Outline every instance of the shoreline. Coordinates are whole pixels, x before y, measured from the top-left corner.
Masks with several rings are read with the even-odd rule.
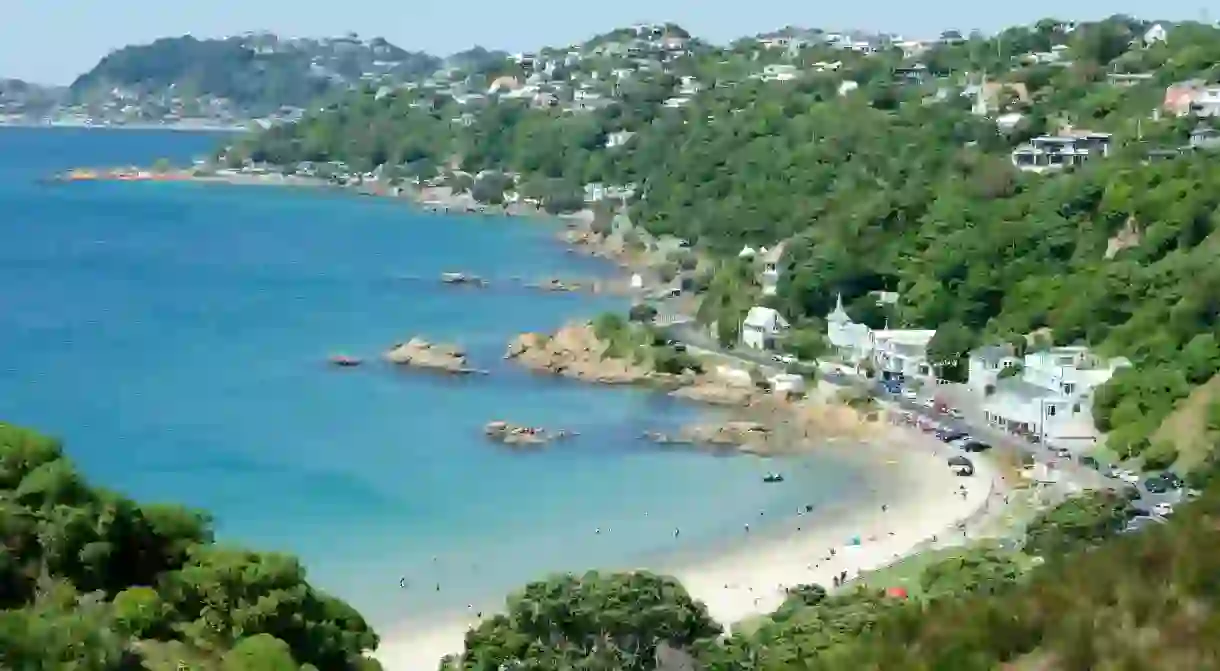
[[[968,479],[951,474],[944,461],[952,449],[913,429],[888,426],[882,433],[867,440],[832,440],[806,445],[800,452],[849,449],[869,477],[866,494],[823,506],[806,516],[798,513],[763,527],[700,554],[678,550],[667,559],[644,560],[634,568],[674,576],[695,599],[706,604],[710,616],[729,631],[739,623],[773,612],[785,599],[783,588],[812,582],[831,588],[834,576],[847,570],[849,581],[927,549],[929,544],[958,545],[969,541],[969,522],[1001,508],[1006,487],[997,465],[987,458],[975,459],[976,473]],[[387,671],[407,671],[435,667],[443,656],[462,652],[466,631],[479,623],[478,612],[488,615],[503,611],[505,594],[494,604],[473,605],[468,613],[439,613],[434,617],[402,622],[387,628],[375,656]],[[849,546],[851,537],[860,537],[860,546]],[[967,485],[965,498],[958,493],[959,485]]]
[[[831,576],[846,570],[850,579],[922,551],[934,536],[944,536],[985,509],[998,485],[998,471],[987,457],[976,459],[976,476],[963,481],[950,473],[945,463],[945,445],[915,430],[884,425],[865,440],[856,440],[834,430],[830,439],[785,452],[785,456],[827,450],[841,450],[850,445],[852,458],[861,460],[868,492],[816,508],[809,516],[794,515],[760,525],[744,538],[726,538],[714,548],[679,548],[663,557],[640,557],[638,565],[617,570],[646,570],[674,576],[695,599],[705,603],[712,618],[728,630],[738,623],[774,611],[784,599],[782,587],[815,582],[830,587]],[[479,621],[477,613],[488,615],[503,611],[505,593],[485,603],[419,616],[386,626],[379,649],[371,654],[389,671],[408,671],[435,667],[443,656],[462,652],[466,632]],[[363,185],[341,185],[311,177],[240,173],[202,176],[176,170],[129,181],[178,181],[234,185],[303,187],[391,199],[434,213],[477,214],[463,209],[470,194],[450,194],[448,189],[408,189],[395,193]],[[611,262],[621,271],[633,267],[629,259],[596,252],[590,245],[569,244],[565,246]],[[539,210],[528,214],[557,222],[587,223],[591,210],[556,216]],[[972,485],[965,500],[955,495],[957,484]],[[845,543],[850,536],[861,536],[862,545],[848,549]],[[100,179],[120,181],[124,178],[112,174]],[[796,414],[788,410],[779,413],[789,420]],[[484,214],[507,214],[501,208]],[[826,558],[832,547],[837,551],[833,558]],[[986,477],[987,487],[976,486]]]

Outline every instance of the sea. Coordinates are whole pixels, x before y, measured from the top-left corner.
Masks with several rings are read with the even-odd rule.
[[[346,599],[380,627],[475,603],[495,602],[523,583],[555,571],[648,566],[669,556],[719,547],[743,530],[846,495],[863,481],[858,468],[827,453],[781,463],[748,456],[718,457],[693,449],[661,449],[640,435],[696,421],[705,410],[652,391],[596,386],[529,373],[501,359],[509,340],[520,332],[553,330],[567,321],[627,307],[625,298],[530,291],[520,283],[541,279],[606,277],[617,270],[600,261],[568,253],[555,241],[556,221],[428,214],[402,202],[320,190],[182,183],[47,183],[43,178],[71,167],[187,162],[226,141],[218,134],[162,131],[0,128],[0,420],[30,426],[64,439],[67,453],[93,483],[143,501],[176,502],[211,512],[220,542],[298,555],[315,585]],[[395,369],[377,358],[388,346],[415,336],[460,344],[488,375],[457,378]],[[579,436],[537,451],[516,451],[487,442],[481,427],[495,419],[579,432]],[[492,282],[485,290],[443,286],[441,272],[477,273]],[[366,358],[366,365],[341,370],[326,363],[337,351]],[[786,482],[765,485],[762,475],[784,470]]]

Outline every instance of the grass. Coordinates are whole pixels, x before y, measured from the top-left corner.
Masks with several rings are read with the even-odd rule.
[[[1220,401],[1220,374],[1195,389],[1187,398],[1179,402],[1174,410],[1162,422],[1151,438],[1153,445],[1164,442],[1174,445],[1178,450],[1179,456],[1174,468],[1184,472],[1202,463],[1213,448],[1209,435],[1208,425],[1209,411],[1213,403]]]

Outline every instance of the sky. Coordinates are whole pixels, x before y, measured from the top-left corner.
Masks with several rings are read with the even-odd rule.
[[[0,0],[0,78],[17,78],[47,84],[68,84],[113,49],[169,36],[219,37],[265,29],[285,37],[332,36],[352,31],[366,38],[381,36],[406,49],[446,55],[474,45],[516,51],[574,43],[616,27],[645,22],[676,22],[700,37],[719,42],[788,25],[838,30],[853,28],[899,33],[908,38],[935,37],[944,29],[989,31],[1050,16],[1065,19],[1095,19],[1119,12],[1151,20],[1220,19],[1220,4],[1209,17],[1204,12],[1210,0],[1027,0],[1004,2],[953,0],[874,0],[870,3],[799,0],[605,0],[598,2],[575,0],[362,0],[353,3],[328,0]]]

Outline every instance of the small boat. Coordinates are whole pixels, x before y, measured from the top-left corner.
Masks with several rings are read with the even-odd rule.
[[[341,354],[337,354],[329,357],[329,362],[333,365],[341,367],[353,367],[358,366],[363,363],[363,360],[359,358]]]
[[[763,477],[763,482],[768,483],[776,483],[783,482],[784,478],[782,474],[778,473],[768,473]]]

